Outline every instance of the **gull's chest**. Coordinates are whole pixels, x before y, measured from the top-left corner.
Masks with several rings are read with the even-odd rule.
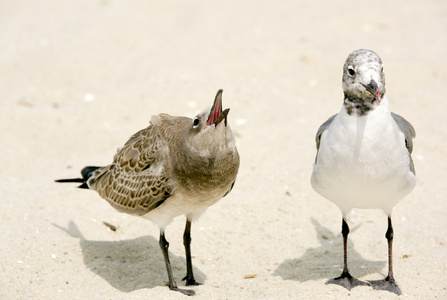
[[[337,204],[344,213],[353,208],[380,208],[387,212],[403,197],[412,189],[415,183],[415,176],[410,170],[410,158],[406,148],[404,135],[400,131],[394,121],[386,118],[351,118],[343,117],[335,120],[331,125],[322,135],[316,163],[314,166],[311,181],[313,187],[319,194]]]
[[[384,115],[357,117],[343,115],[333,121],[330,127],[323,134],[321,138],[321,143],[318,156],[318,165],[334,176],[342,176],[351,180],[358,181],[385,178],[395,171],[393,165],[406,158],[407,156],[403,134],[399,132],[396,125],[390,116]]]

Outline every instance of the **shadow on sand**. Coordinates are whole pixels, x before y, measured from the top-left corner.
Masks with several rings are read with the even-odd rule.
[[[69,234],[72,237],[80,239],[80,245],[82,249],[83,257],[85,264],[89,270],[103,278],[118,290],[125,292],[130,292],[135,290],[165,285],[168,280],[165,266],[158,240],[150,236],[145,236],[131,240],[113,241],[96,241],[86,240],[74,222],[70,221],[67,229],[53,223],[53,225]],[[185,258],[169,253],[174,276],[179,287],[185,285],[181,280],[186,273]],[[205,276],[200,270],[194,268],[194,274],[199,282],[204,282]]]
[[[273,275],[282,277],[285,280],[294,280],[302,282],[309,280],[329,279],[339,276],[343,267],[343,249],[341,233],[335,235],[327,228],[321,225],[316,219],[312,218],[311,221],[314,224],[318,240],[321,245],[317,248],[309,248],[300,258],[288,259],[284,260],[273,273]],[[360,278],[369,274],[380,273],[388,262],[384,261],[371,261],[364,258],[355,250],[352,240],[348,238],[348,266],[351,273],[354,277]],[[355,232],[360,225],[351,229],[351,233]]]

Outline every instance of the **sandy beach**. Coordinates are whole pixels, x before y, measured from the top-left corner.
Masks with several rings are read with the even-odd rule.
[[[240,1],[119,1],[113,0],[79,1],[7,1],[0,1],[0,167],[0,254],[0,299],[187,299],[184,295],[170,291],[166,285],[167,275],[158,242],[159,229],[145,219],[119,213],[93,191],[77,189],[75,184],[55,184],[54,179],[78,177],[83,166],[110,164],[118,146],[123,145],[132,134],[148,125],[151,116],[161,112],[192,117],[211,104],[218,89],[223,89],[223,107],[231,109],[228,119],[236,138],[241,161],[237,182],[230,194],[208,210],[192,227],[192,254],[196,279],[204,284],[193,288],[197,294],[194,299],[398,299],[397,295],[360,286],[350,291],[335,285],[325,285],[326,280],[338,276],[342,268],[341,213],[337,207],[313,191],[309,181],[316,152],[314,138],[319,125],[341,109],[343,98],[341,83],[343,62],[351,51],[362,48],[374,50],[381,56],[385,66],[388,99],[392,110],[408,119],[416,129],[413,156],[418,181],[414,190],[396,206],[393,213],[394,236],[394,272],[405,299],[447,299],[447,103],[445,93],[447,78],[447,2],[443,1]],[[383,279],[387,272],[386,214],[375,210],[353,210],[350,220],[349,258],[351,274],[363,280]],[[182,237],[185,219],[180,215],[166,230],[174,276],[181,288],[186,270]],[[115,232],[103,222],[116,226]]]

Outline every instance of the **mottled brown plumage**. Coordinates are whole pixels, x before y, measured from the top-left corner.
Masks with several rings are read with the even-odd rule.
[[[150,126],[134,134],[116,154],[111,164],[103,167],[87,167],[82,170],[82,179],[59,180],[59,182],[84,182],[80,187],[94,189],[118,211],[147,218],[160,226],[160,245],[163,252],[168,273],[170,288],[192,296],[195,291],[179,289],[173,278],[167,249],[169,245],[164,236],[165,227],[178,215],[185,214],[187,218],[184,236],[187,264],[186,285],[197,285],[192,270],[190,247],[190,232],[191,222],[200,216],[205,210],[230,192],[234,184],[239,166],[239,157],[235,144],[235,138],[227,123],[228,109],[222,112],[222,89],[215,96],[213,107],[200,113],[193,119],[162,114],[152,117]]]
[[[162,165],[166,155],[164,155],[168,148],[165,141],[158,134],[159,125],[150,125],[150,126],[134,134],[124,146],[119,150],[115,156],[112,164],[99,169],[94,172],[87,182],[90,188],[97,191],[101,197],[105,199],[116,209],[121,212],[140,216],[146,214],[160,205],[170,196],[173,188],[169,183],[168,173],[164,172],[157,172],[153,167],[157,164]]]

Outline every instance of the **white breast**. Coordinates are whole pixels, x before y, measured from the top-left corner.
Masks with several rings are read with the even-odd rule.
[[[319,194],[338,205],[344,214],[353,208],[374,208],[383,209],[385,213],[390,214],[393,206],[413,189],[415,182],[415,176],[410,170],[410,158],[406,148],[404,135],[393,120],[388,108],[388,104],[385,97],[379,106],[366,116],[349,116],[343,109],[333,121],[330,127],[322,134],[320,147],[317,162],[314,166],[311,180],[312,186]]]
[[[205,196],[203,195],[190,196],[179,193],[176,194],[167,199],[164,203],[157,208],[142,216],[143,217],[150,220],[161,228],[163,229],[172,222],[175,217],[182,215],[186,215],[189,220],[193,221],[199,218],[205,211],[208,207],[213,205],[223,197],[223,192],[214,191]]]

